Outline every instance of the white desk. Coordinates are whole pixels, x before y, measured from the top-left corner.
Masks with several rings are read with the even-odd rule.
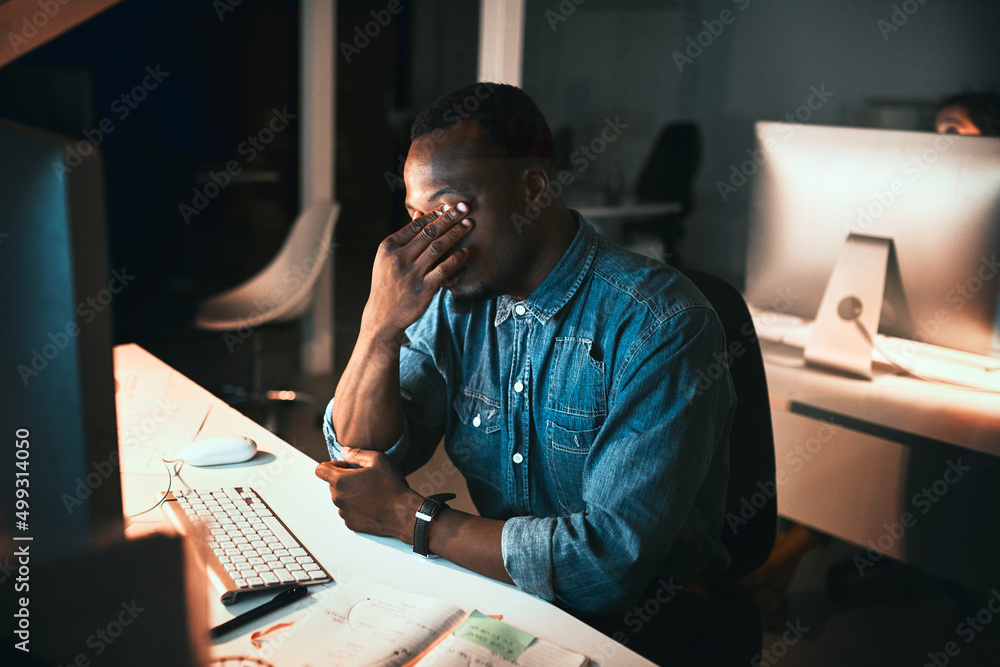
[[[504,621],[565,647],[584,654],[600,665],[648,665],[653,664],[547,602],[507,585],[471,572],[442,559],[426,560],[412,554],[409,547],[395,540],[358,534],[347,529],[330,499],[327,485],[313,475],[317,463],[230,407],[181,374],[172,371],[166,393],[172,398],[210,403],[212,407],[199,437],[243,435],[253,438],[260,448],[256,457],[247,463],[217,468],[184,467],[179,478],[191,488],[245,485],[254,487],[339,582],[358,576],[392,587],[442,600],[466,610],[478,609],[489,614],[503,614]],[[166,484],[166,472],[160,475],[124,474],[122,481],[126,516],[150,507]],[[115,370],[167,369],[166,365],[134,344],[115,347]],[[211,646],[212,656],[232,655],[234,645],[245,655],[249,648],[248,636],[260,626],[254,622],[226,636],[226,643]],[[210,594],[209,621],[213,626],[261,603],[260,599],[224,607],[214,592]],[[137,518],[126,533],[137,536],[164,527],[165,519],[160,509]],[[268,658],[274,665],[283,665],[280,654]]]
[[[764,341],[772,324],[757,313],[755,320],[761,333],[775,436],[779,514],[860,546],[911,564],[972,589],[987,591],[1000,583],[996,565],[1000,560],[1000,399],[1000,394],[971,391],[894,375],[884,370],[872,381],[853,379],[805,366],[800,345]]]

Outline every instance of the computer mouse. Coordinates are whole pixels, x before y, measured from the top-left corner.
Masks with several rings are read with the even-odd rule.
[[[208,466],[221,465],[242,462],[248,460],[254,456],[257,450],[256,442],[249,438],[236,436],[224,436],[199,440],[185,447],[180,453],[180,457],[188,464],[196,466]]]

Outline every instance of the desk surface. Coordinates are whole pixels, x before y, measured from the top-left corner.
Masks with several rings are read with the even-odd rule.
[[[879,371],[873,381],[855,379],[806,365],[803,356],[803,338],[779,332],[788,339],[781,342],[767,340],[776,333],[773,314],[757,310],[754,320],[762,346],[769,390],[772,398],[797,403],[909,434],[1000,457],[1000,393],[950,386],[895,374],[891,369]]]
[[[478,609],[487,614],[502,614],[505,621],[564,647],[583,653],[599,665],[648,665],[653,664],[547,602],[507,585],[471,572],[442,559],[426,560],[415,556],[406,545],[394,540],[356,533],[346,528],[329,496],[327,486],[313,474],[316,462],[247,418],[181,374],[173,370],[167,388],[167,397],[211,404],[211,409],[199,436],[243,435],[255,439],[260,452],[248,463],[215,468],[183,467],[178,479],[191,488],[249,485],[256,489],[339,582],[360,577],[406,591],[439,599],[467,610]],[[126,516],[150,508],[166,485],[166,472],[159,474],[122,474],[122,484]],[[170,368],[135,344],[115,347],[115,372]],[[210,595],[209,621],[213,626],[261,603],[259,599],[224,607],[214,592]],[[237,644],[244,655],[249,648],[249,635],[260,627],[252,623],[226,637],[228,641],[210,646],[211,655],[229,655]],[[160,509],[135,518],[125,532],[132,537],[164,528],[165,519]],[[268,659],[275,665],[284,665],[278,654]]]

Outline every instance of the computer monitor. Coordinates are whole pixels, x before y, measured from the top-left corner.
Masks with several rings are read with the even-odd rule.
[[[845,338],[859,334],[851,320],[861,312],[884,334],[978,354],[990,354],[995,331],[1000,275],[1000,139],[902,131],[759,122],[756,126],[758,170],[750,178],[754,180],[749,234],[746,286],[747,301],[757,308],[816,320],[827,289],[834,314],[848,323]],[[884,295],[881,305],[856,297],[853,292]]]
[[[122,537],[123,526],[113,368],[111,311],[116,284],[107,259],[101,162],[93,146],[68,165],[64,146],[81,143],[0,119],[0,320],[4,331],[0,354],[2,408],[0,414],[8,461],[3,467],[5,493],[0,500],[0,533],[31,538],[39,555],[87,547],[104,537]]]

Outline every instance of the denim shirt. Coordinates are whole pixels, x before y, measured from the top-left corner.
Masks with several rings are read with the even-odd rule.
[[[713,355],[725,355],[724,330],[706,300],[680,272],[611,244],[577,215],[580,229],[559,263],[529,297],[519,302],[503,295],[464,314],[455,312],[449,291],[439,291],[422,317],[407,330],[399,362],[405,433],[387,453],[406,475],[428,462],[443,435],[447,454],[466,479],[471,498],[482,516],[507,520],[501,535],[504,567],[518,587],[576,612],[597,614],[622,613],[656,577],[670,577],[682,584],[727,568],[729,558],[720,540],[728,471],[728,432],[735,400],[728,374],[699,389],[697,371],[717,362]],[[331,421],[332,400],[323,426],[331,456],[341,458]]]

